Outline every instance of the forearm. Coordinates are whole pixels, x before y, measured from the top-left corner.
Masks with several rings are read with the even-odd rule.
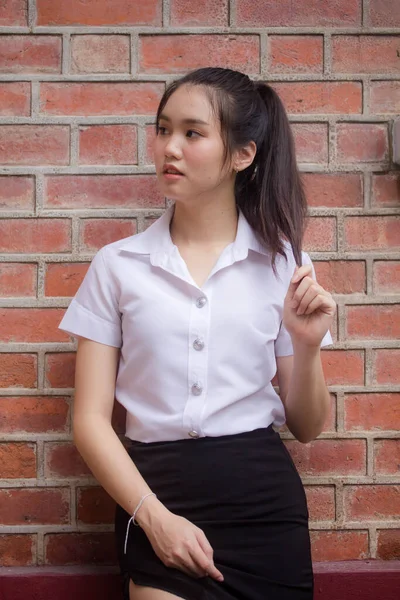
[[[294,346],[293,368],[285,401],[286,419],[288,427],[299,441],[306,443],[314,439],[321,433],[329,411],[330,397],[326,385],[322,367],[319,347]]]
[[[142,496],[152,491],[143,478],[107,419],[101,415],[93,414],[76,417],[74,423],[74,439],[78,450],[96,478],[111,497],[132,516]],[[151,510],[152,515],[166,509],[154,496],[147,498],[138,513],[138,522],[140,521],[139,516],[144,519]]]

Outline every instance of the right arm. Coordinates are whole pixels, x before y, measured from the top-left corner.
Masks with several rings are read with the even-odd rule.
[[[75,391],[73,429],[75,445],[96,478],[111,497],[132,516],[143,495],[152,492],[141,475],[112,427],[111,422],[120,349],[83,338],[79,338],[76,360]],[[206,573],[221,581],[222,575],[215,567],[212,558],[212,549],[203,532],[187,520],[172,513],[156,498],[153,496],[146,499],[138,512],[136,519],[147,535],[158,557],[168,566],[178,568],[193,576],[202,576]]]

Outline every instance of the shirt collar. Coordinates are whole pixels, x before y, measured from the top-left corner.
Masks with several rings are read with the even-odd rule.
[[[157,260],[157,255],[170,255],[176,248],[171,239],[169,226],[174,212],[174,205],[171,205],[148,229],[143,232],[130,237],[122,241],[118,248],[119,250],[133,254],[145,254],[150,255],[153,265]],[[252,228],[249,224],[242,211],[239,209],[238,227],[236,237],[232,245],[232,251],[235,260],[242,260],[246,258],[249,250],[265,255],[269,255],[269,251],[259,242]]]

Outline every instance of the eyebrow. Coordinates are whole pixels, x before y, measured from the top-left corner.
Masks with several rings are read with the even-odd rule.
[[[206,122],[200,119],[187,118],[180,121],[184,124],[199,125],[204,125],[209,126],[209,123]],[[162,113],[159,117],[159,121],[163,120],[169,122],[171,122],[171,120],[167,115],[163,114]]]

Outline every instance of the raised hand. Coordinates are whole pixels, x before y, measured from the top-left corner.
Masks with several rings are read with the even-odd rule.
[[[331,295],[312,278],[312,265],[305,265],[296,268],[291,280],[284,302],[283,323],[290,335],[294,344],[299,345],[303,344],[307,346],[319,346],[324,336],[331,326],[336,309],[336,304]]]

